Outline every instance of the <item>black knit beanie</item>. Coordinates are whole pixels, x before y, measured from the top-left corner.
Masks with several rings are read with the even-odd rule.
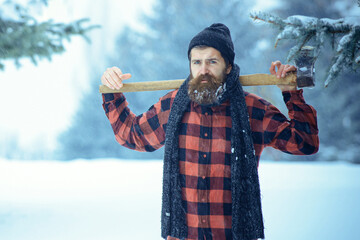
[[[230,32],[227,26],[221,23],[215,23],[210,26],[206,28],[195,36],[191,41],[189,45],[188,52],[188,56],[190,61],[190,53],[192,48],[196,46],[202,45],[212,47],[216,49],[221,53],[222,57],[227,59],[231,65],[233,65],[235,56],[234,47],[231,37]]]

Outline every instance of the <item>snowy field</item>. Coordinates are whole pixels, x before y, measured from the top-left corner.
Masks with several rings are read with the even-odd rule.
[[[97,160],[91,161],[79,160],[67,162],[47,161],[14,161],[0,159],[0,240],[76,240],[80,239],[95,240],[160,239],[160,219],[162,172],[162,161],[145,161]],[[261,163],[259,169],[261,185],[266,239],[275,240],[323,240],[360,239],[360,166],[341,163],[275,163],[266,161]]]

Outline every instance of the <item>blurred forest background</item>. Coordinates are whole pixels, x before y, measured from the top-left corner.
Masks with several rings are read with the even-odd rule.
[[[162,149],[152,153],[141,153],[132,151],[120,146],[115,140],[109,123],[101,106],[102,100],[98,90],[100,78],[106,67],[118,66],[126,73],[132,73],[133,77],[129,81],[147,81],[185,78],[188,74],[187,46],[192,37],[204,28],[215,22],[222,22],[230,28],[235,47],[236,55],[235,62],[241,67],[241,74],[267,73],[271,62],[278,59],[284,62],[290,49],[294,43],[290,41],[282,41],[278,47],[274,48],[275,38],[279,31],[270,25],[255,22],[249,17],[251,12],[263,9],[256,1],[222,0],[200,0],[196,1],[164,0],[155,0],[153,4],[152,11],[142,15],[139,21],[143,26],[140,30],[129,26],[113,30],[112,34],[116,33],[115,51],[107,55],[105,62],[99,63],[96,56],[92,56],[85,65],[90,77],[88,81],[90,89],[84,92],[67,128],[58,137],[56,148],[44,155],[40,145],[37,151],[24,151],[18,143],[16,137],[1,140],[0,156],[9,159],[17,158],[32,159],[49,159],[68,160],[82,158],[162,159]],[[318,111],[318,121],[320,132],[320,151],[312,156],[291,156],[269,149],[265,150],[262,159],[268,160],[331,161],[345,161],[360,164],[360,105],[356,99],[360,92],[360,72],[345,71],[325,89],[324,79],[335,51],[329,42],[321,53],[316,63],[316,86],[311,89],[304,89],[305,100]],[[360,15],[360,7],[357,0],[323,0],[305,1],[291,0],[283,1],[279,0],[265,11],[283,18],[293,15],[301,15],[322,18],[337,19]],[[126,96],[132,111],[137,114],[144,112],[162,96],[165,91],[153,92],[127,93]],[[284,113],[287,113],[280,90],[276,87],[246,87],[246,91],[253,92],[270,101]],[[92,29],[89,35],[90,39],[98,34],[96,29]],[[95,43],[89,47],[102,48]],[[107,13],[105,8],[98,10]]]

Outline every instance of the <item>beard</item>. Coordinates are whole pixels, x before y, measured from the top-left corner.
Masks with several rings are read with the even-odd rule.
[[[208,105],[218,103],[220,97],[225,89],[225,82],[226,74],[225,69],[219,77],[215,77],[209,74],[202,74],[195,78],[191,75],[191,80],[189,81],[188,92],[189,98],[193,101],[201,105]],[[201,81],[206,80],[206,83]]]

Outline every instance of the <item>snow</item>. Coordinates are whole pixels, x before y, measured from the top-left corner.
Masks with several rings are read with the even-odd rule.
[[[327,26],[339,25],[343,24],[347,24],[355,26],[358,26],[360,21],[360,17],[358,16],[346,16],[346,17],[338,19],[322,18],[320,20],[321,24]],[[318,20],[317,18],[300,15],[295,15],[287,18],[286,21],[293,24],[305,26],[306,25],[314,25],[314,26],[318,24]]]
[[[329,26],[343,24],[345,20],[343,18],[337,19],[321,18],[321,22],[325,25]]]
[[[287,18],[286,21],[294,24],[305,25],[313,24],[317,22],[317,18],[311,17],[300,15],[294,15]]]
[[[353,34],[349,33],[351,34],[344,35],[340,40],[338,44],[337,51],[337,52],[341,52],[344,48],[345,47],[344,45],[349,43],[351,40],[352,36],[351,35]]]
[[[359,26],[360,24],[360,16],[347,16],[345,19],[345,24],[353,25],[355,26]],[[357,10],[359,11],[360,5]]]
[[[160,239],[160,219],[162,180],[162,161],[156,160],[143,161],[139,160],[129,161],[113,159],[77,160],[68,162],[46,161],[21,161],[0,159],[0,239],[9,240],[40,240],[105,239]],[[277,163],[264,161],[260,163],[259,172],[261,187],[266,239],[321,240],[355,239],[360,233],[358,226],[360,219],[360,166],[341,163],[315,163],[285,162]]]

